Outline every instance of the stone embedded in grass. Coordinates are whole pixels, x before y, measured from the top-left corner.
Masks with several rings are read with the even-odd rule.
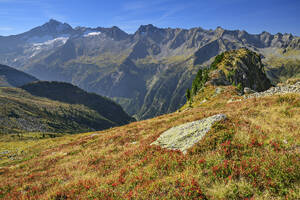
[[[243,91],[245,95],[246,94],[250,94],[255,93],[255,91],[250,89],[251,88],[245,87]]]
[[[204,119],[187,123],[174,127],[168,130],[161,134],[159,138],[150,145],[158,145],[164,148],[166,148],[172,150],[179,150],[185,154],[189,148],[193,146],[194,144],[198,142],[204,137],[206,133],[210,131],[212,125],[219,121],[223,120],[227,118],[226,115],[222,114],[218,114]]]
[[[100,135],[100,133],[94,133],[89,136],[90,137],[94,137]]]

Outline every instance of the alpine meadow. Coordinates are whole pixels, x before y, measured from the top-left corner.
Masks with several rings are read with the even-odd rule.
[[[166,0],[156,1],[132,0],[124,2],[120,0],[53,1],[23,0],[0,0],[0,75],[0,199],[7,200],[127,200],[149,200],[153,199],[178,200],[300,200],[300,55],[299,2],[295,0],[235,1],[192,1]]]

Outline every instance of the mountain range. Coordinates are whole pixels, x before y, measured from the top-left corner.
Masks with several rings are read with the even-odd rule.
[[[69,82],[91,92],[112,98],[120,104],[129,114],[134,116],[138,119],[143,119],[174,111],[184,104],[186,100],[184,95],[186,90],[191,84],[198,70],[209,66],[215,56],[224,51],[245,47],[260,54],[269,79],[275,84],[283,80],[293,77],[298,77],[300,73],[300,38],[287,33],[283,34],[279,33],[274,35],[267,32],[263,32],[259,34],[250,34],[245,31],[237,30],[226,30],[220,27],[213,30],[207,30],[200,28],[183,29],[179,28],[159,28],[152,25],[142,25],[134,34],[128,34],[117,27],[105,28],[72,27],[68,24],[59,22],[55,20],[51,20],[43,25],[21,34],[12,36],[0,37],[0,63],[9,65],[26,72],[42,80]]]

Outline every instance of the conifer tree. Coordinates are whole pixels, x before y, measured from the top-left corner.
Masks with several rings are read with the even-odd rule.
[[[187,88],[186,93],[186,97],[189,102],[191,98],[191,93],[189,88]]]

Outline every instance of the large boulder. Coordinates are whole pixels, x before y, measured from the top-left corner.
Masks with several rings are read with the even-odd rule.
[[[189,148],[193,146],[193,145],[201,140],[205,135],[205,134],[211,130],[212,125],[219,121],[226,119],[226,115],[222,114],[218,114],[204,119],[187,123],[174,127],[168,130],[161,134],[159,138],[154,142],[150,145],[158,145],[164,148],[166,148],[172,150],[179,150],[185,154]]]

